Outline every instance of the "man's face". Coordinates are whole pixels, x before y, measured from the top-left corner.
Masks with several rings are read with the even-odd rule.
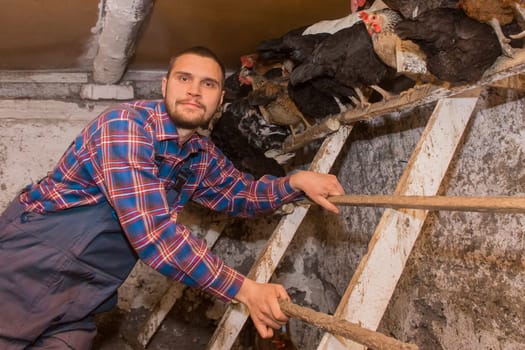
[[[198,127],[206,127],[215,112],[222,102],[223,95],[222,86],[222,72],[220,67],[213,59],[192,54],[184,54],[176,59],[168,78],[163,78],[162,83],[162,90],[167,112],[177,127],[187,129],[195,129]]]

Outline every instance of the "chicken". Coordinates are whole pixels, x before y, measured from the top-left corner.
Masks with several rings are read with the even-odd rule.
[[[305,117],[320,120],[324,117],[346,111],[346,106],[351,102],[346,96],[354,96],[353,90],[333,83],[332,79],[326,79],[320,78],[299,85],[286,84],[288,94],[299,110]],[[248,80],[248,71],[255,71],[258,75],[262,74],[267,79],[277,81],[283,81],[283,78],[288,77],[293,68],[291,64],[287,64],[288,60],[281,64],[275,64],[270,67],[257,63],[260,57],[257,53],[250,55],[245,55],[241,57],[242,68],[247,68],[244,74],[239,74],[237,81],[251,89],[250,83]]]
[[[258,59],[266,61],[279,60],[283,61],[289,59],[295,64],[299,64],[305,61],[306,58],[310,56],[315,47],[322,41],[330,35],[328,33],[307,35],[302,33],[306,27],[301,27],[288,32],[279,38],[266,40],[261,41],[256,48]]]
[[[263,117],[268,123],[280,125],[289,126],[293,136],[298,125],[302,123],[306,128],[311,126],[304,116],[297,107],[288,94],[286,84],[270,80],[260,75],[245,68],[243,74],[244,80],[251,84],[253,90],[248,96],[248,101],[251,106],[258,106]]]
[[[432,81],[436,79],[428,71],[426,61],[426,56],[417,44],[409,40],[402,40],[395,32],[395,26],[403,19],[397,11],[386,8],[375,11],[360,10],[359,15],[366,25],[371,36],[374,49],[379,58],[387,65],[395,69],[399,73],[419,82],[423,80],[428,81]]]
[[[225,103],[222,109],[222,116],[214,126],[210,136],[212,140],[221,150],[234,164],[239,170],[250,173],[257,178],[267,174],[278,176],[285,176],[285,171],[280,163],[281,159],[274,159],[270,158],[265,155],[267,151],[281,148],[284,141],[289,134],[287,128],[275,125],[270,125],[264,121],[255,108],[251,108],[248,103],[246,98],[239,98],[231,102]]]
[[[359,21],[352,26],[338,31],[324,40],[317,46],[308,60],[294,69],[290,75],[290,84],[295,85],[307,82],[317,78],[331,79],[336,83],[346,87],[354,88],[356,92],[360,97],[360,102],[362,106],[368,103],[360,91],[362,87],[377,86],[389,73],[389,68],[375,54],[371,39],[366,27],[363,22]]]
[[[361,20],[356,12],[357,9],[365,4],[366,0],[351,0],[351,13],[343,18],[332,20],[323,20],[306,27],[299,27],[288,32],[279,38],[260,41],[256,49],[259,59],[266,60],[278,59],[279,60],[290,59],[296,64],[302,63],[309,57],[316,46],[330,35],[342,29],[350,27]],[[378,6],[382,7],[386,6],[382,2],[378,0]]]
[[[406,19],[414,19],[424,12],[438,8],[457,8],[457,0],[383,0],[386,5],[390,8],[398,12]]]
[[[467,17],[463,11],[457,9],[437,8],[421,14],[413,20],[402,20],[396,26],[395,30],[401,39],[414,41],[420,47],[427,57],[427,69],[438,78],[451,83],[469,83],[479,80],[487,68],[489,68],[501,54],[501,50],[498,39],[490,26]]]
[[[312,35],[326,33],[333,34],[340,30],[350,27],[361,20],[359,13],[352,8],[352,10],[350,14],[344,17],[338,19],[332,20],[326,20],[320,21],[309,26],[302,32],[302,35]],[[376,0],[368,10],[371,11],[378,10],[385,7],[385,5],[382,1]],[[359,5],[357,6],[360,7],[364,5],[367,1],[356,2],[353,6]],[[354,0],[351,1],[355,2]]]
[[[458,6],[470,17],[481,22],[486,23],[492,26],[499,40],[503,52],[506,56],[513,57],[513,51],[510,45],[510,39],[506,38],[501,28],[501,25],[510,24],[514,19],[514,15],[518,14],[522,20],[525,20],[524,10],[525,2],[524,0],[459,0]],[[525,37],[525,31],[510,37],[514,38],[521,38]]]
[[[350,97],[354,98],[355,94],[353,89],[334,82],[333,79],[321,78],[317,78],[307,82],[295,85],[288,84],[288,94],[301,112],[306,117],[315,119],[316,123],[321,121],[324,117],[345,112],[349,107],[351,103]]]
[[[249,70],[259,75],[263,75],[267,78],[276,78],[284,76],[288,76],[293,69],[294,65],[292,61],[288,59],[280,60],[261,60],[258,54],[248,54],[240,57],[241,65],[241,70],[244,68],[249,68]],[[246,76],[239,71],[238,77],[240,82],[245,84],[248,82],[243,82],[243,80]]]
[[[240,67],[239,69],[226,77],[224,84],[224,89],[225,93],[224,98],[225,102],[233,100],[244,97],[246,97],[251,90],[250,86],[245,84],[239,80],[239,76],[241,69]]]

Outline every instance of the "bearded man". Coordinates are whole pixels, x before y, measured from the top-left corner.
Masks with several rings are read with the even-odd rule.
[[[68,148],[54,169],[37,183],[28,185],[7,208],[0,218],[0,299],[2,303],[2,316],[0,320],[0,349],[90,349],[96,333],[94,314],[112,309],[117,303],[117,289],[125,280],[138,258],[164,275],[193,287],[199,288],[226,302],[234,299],[245,304],[260,335],[266,338],[288,320],[278,306],[278,299],[290,299],[282,285],[257,283],[224,264],[222,260],[207,249],[205,242],[194,237],[184,225],[177,223],[177,217],[186,203],[191,200],[209,208],[235,216],[248,217],[271,212],[283,204],[306,196],[330,211],[339,212],[326,198],[330,195],[340,195],[344,192],[336,176],[303,171],[281,178],[266,176],[259,179],[238,170],[209,139],[195,132],[199,127],[206,126],[223,100],[224,68],[214,53],[205,47],[192,47],[171,58],[167,76],[162,79],[162,100],[143,100],[120,104],[105,111],[86,126]]]

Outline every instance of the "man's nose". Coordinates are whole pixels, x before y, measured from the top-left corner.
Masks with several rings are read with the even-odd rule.
[[[199,96],[201,95],[201,91],[199,82],[195,81],[193,82],[192,82],[188,88],[187,93],[188,95],[195,96]]]

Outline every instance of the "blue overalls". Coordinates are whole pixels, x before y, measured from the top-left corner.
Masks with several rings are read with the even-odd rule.
[[[0,218],[0,350],[23,349],[89,349],[96,334],[94,314],[112,309],[117,303],[117,289],[124,281],[136,262],[136,254],[129,244],[111,207],[105,202],[96,205],[67,209],[59,212],[42,215],[25,211],[16,197]]]
[[[91,206],[84,206],[42,215],[25,211],[17,196],[0,217],[0,350],[29,349],[64,349],[89,350],[96,333],[94,314],[111,310],[118,302],[117,290],[127,277],[136,263],[137,255],[129,243],[119,223],[112,207],[106,202]],[[176,174],[174,184],[166,193],[167,203],[174,203],[191,174],[191,161],[186,161]]]

